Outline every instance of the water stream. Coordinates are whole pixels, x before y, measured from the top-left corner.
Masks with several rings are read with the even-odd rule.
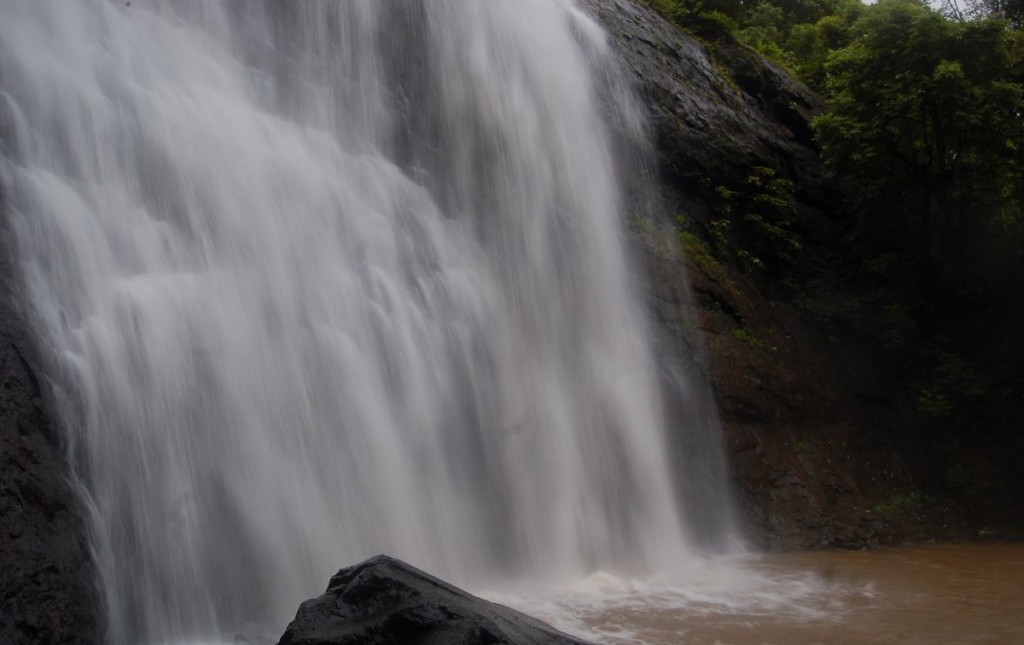
[[[719,521],[697,527],[680,508],[689,488],[665,450],[666,433],[688,426],[685,418],[669,421],[620,230],[624,208],[613,135],[642,138],[644,128],[598,27],[566,0],[278,2],[5,0],[0,6],[0,174],[29,315],[45,355],[78,479],[87,496],[113,643],[222,637],[257,623],[279,631],[301,600],[319,593],[331,572],[383,551],[462,584],[579,580],[601,569],[638,574],[691,569],[703,561],[693,536],[700,531],[723,545],[731,542],[725,485],[703,468],[695,504]],[[715,458],[717,437],[687,441]]]

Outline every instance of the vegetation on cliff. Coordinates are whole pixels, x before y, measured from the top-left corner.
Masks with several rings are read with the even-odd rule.
[[[828,106],[813,121],[813,142],[839,191],[827,209],[840,233],[825,244],[807,239],[792,206],[793,184],[771,169],[751,166],[747,185],[718,186],[716,213],[702,229],[703,243],[716,258],[753,277],[765,292],[801,305],[837,334],[859,338],[876,349],[916,416],[905,434],[929,492],[958,498],[966,503],[1017,508],[1011,499],[1024,479],[1024,442],[1016,428],[1024,400],[1024,345],[1016,338],[1024,320],[1024,39],[1020,0],[978,0],[966,5],[950,0],[940,9],[915,0],[883,0],[871,6],[856,0],[651,0],[647,3],[702,40],[726,70],[736,70],[737,51],[753,49],[817,92]]]

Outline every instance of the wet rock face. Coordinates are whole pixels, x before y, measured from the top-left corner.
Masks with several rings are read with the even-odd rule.
[[[882,361],[873,356],[865,339],[836,338],[769,281],[749,275],[726,259],[684,253],[673,225],[678,214],[705,225],[717,215],[713,186],[742,187],[754,168],[763,167],[792,183],[796,225],[808,252],[820,255],[806,265],[827,267],[829,246],[840,236],[844,226],[836,212],[842,193],[824,172],[813,145],[810,121],[823,105],[813,93],[741,45],[719,41],[713,57],[704,44],[683,33],[638,0],[578,0],[600,22],[647,111],[653,153],[661,181],[661,207],[638,225],[627,222],[634,254],[644,270],[646,295],[660,362],[705,385],[723,426],[730,470],[748,540],[760,546],[774,549],[872,545],[915,536],[942,537],[946,519],[877,513],[895,493],[916,487],[902,456],[908,448],[894,439],[905,433],[908,416]],[[673,406],[708,406],[692,393],[682,393]],[[643,205],[626,205],[630,212],[645,212]]]
[[[8,245],[11,236],[6,224],[5,186],[0,182],[0,643],[15,645],[31,643],[90,645],[101,641],[101,601],[95,582],[95,571],[87,542],[84,506],[69,481],[70,473],[57,428],[52,422],[38,375],[36,352],[17,305],[16,271]]]
[[[36,643],[63,643],[86,644],[99,642],[98,601],[81,506],[68,480],[68,470],[56,429],[47,416],[40,384],[31,362],[30,343],[11,304],[8,285],[0,279],[0,519],[0,642],[5,644]],[[13,275],[8,261],[0,266],[3,277]]]
[[[278,645],[399,645],[405,643],[444,643],[448,645],[474,645],[484,643],[498,645],[580,645],[584,642],[556,630],[537,620],[503,606],[480,599],[396,559],[381,555],[340,571],[332,578],[324,595],[303,603]]]
[[[648,111],[652,137],[663,179],[686,192],[700,188],[709,180],[746,174],[751,166],[769,166],[788,176],[798,176],[807,188],[820,189],[823,182],[817,157],[811,147],[810,119],[822,108],[821,99],[749,50],[740,46],[723,48],[714,60],[702,43],[678,29],[638,0],[580,0],[580,4],[601,22]]]

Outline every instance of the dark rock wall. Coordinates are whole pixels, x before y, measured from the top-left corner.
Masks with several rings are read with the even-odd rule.
[[[0,250],[0,519],[0,643],[86,644],[99,642],[99,605],[81,501],[73,490],[59,432],[49,416],[33,348],[17,306],[13,284],[16,273],[6,247]],[[0,185],[0,224],[3,217],[3,189]],[[11,239],[5,234],[0,246]]]
[[[823,197],[814,193],[832,189],[823,177],[817,155],[811,147],[810,119],[822,106],[821,101],[810,91],[744,48],[731,49],[726,57],[712,58],[704,44],[685,34],[638,0],[579,0],[604,27],[649,111],[651,133],[663,179],[678,190],[675,196],[699,206],[703,199],[700,194],[709,180],[744,176],[752,166],[769,166],[798,180],[807,203]]]
[[[823,106],[816,96],[743,46],[716,41],[714,56],[705,44],[683,33],[638,0],[581,0],[582,5],[604,26],[648,113],[654,156],[663,191],[648,219],[637,224],[634,213],[625,214],[636,254],[646,271],[646,292],[663,357],[683,349],[696,358],[686,369],[709,386],[724,430],[731,473],[746,535],[756,545],[780,549],[831,545],[860,546],[894,541],[907,537],[940,537],[956,533],[954,514],[923,517],[911,505],[893,510],[890,499],[917,486],[903,456],[909,448],[897,438],[906,432],[908,414],[886,369],[862,338],[838,337],[775,285],[724,259],[683,254],[674,223],[678,214],[705,225],[714,215],[716,185],[742,185],[754,167],[768,168],[793,184],[797,227],[814,256],[803,260],[825,275],[830,271],[828,250],[842,232],[841,188],[827,179],[813,145],[810,120]]]

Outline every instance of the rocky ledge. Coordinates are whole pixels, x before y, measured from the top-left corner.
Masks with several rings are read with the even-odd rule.
[[[384,555],[378,555],[359,564],[341,570],[331,578],[326,593],[303,603],[278,645],[359,645],[418,643],[443,643],[449,645],[472,645],[485,643],[491,645],[580,645],[584,642],[556,630],[538,620],[508,608],[476,597],[401,561]]]

